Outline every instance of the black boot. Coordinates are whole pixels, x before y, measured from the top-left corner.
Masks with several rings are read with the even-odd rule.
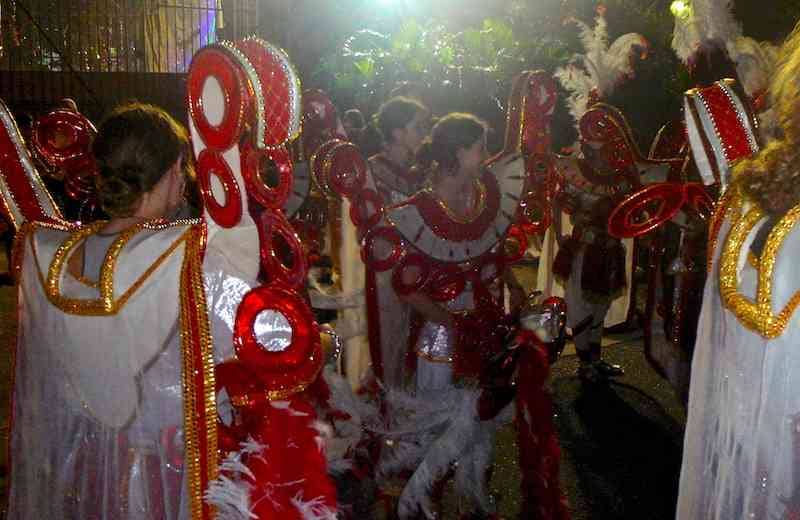
[[[620,366],[615,364],[611,364],[601,359],[601,343],[593,343],[589,346],[594,368],[604,377],[607,378],[619,377],[624,375],[624,369]]]

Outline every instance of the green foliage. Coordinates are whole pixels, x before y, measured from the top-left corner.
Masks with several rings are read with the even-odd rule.
[[[358,30],[320,60],[318,72],[332,80],[325,87],[341,105],[360,106],[369,113],[399,81],[415,81],[432,86],[439,93],[434,104],[435,111],[469,110],[489,119],[501,134],[504,101],[512,78],[521,71],[541,69],[551,72],[568,62],[574,54],[583,51],[574,25],[562,23],[565,18],[573,16],[592,25],[598,3],[588,0],[513,0],[504,2],[487,0],[483,18],[446,11],[444,5],[458,6],[458,2],[442,0],[426,12],[397,10],[371,22],[363,17],[356,23],[383,31]],[[647,58],[636,63],[634,77],[623,83],[607,101],[619,107],[628,118],[642,149],[646,151],[652,138],[663,123],[680,116],[681,93],[692,86],[687,72],[670,49],[674,21],[669,9],[670,0],[604,0],[610,40],[625,33],[636,32],[645,36],[650,44]],[[776,0],[775,10],[764,11],[761,0],[735,0],[736,10],[747,34],[768,39],[771,30],[783,36],[790,30],[800,11],[800,0]],[[569,144],[574,138],[573,122],[561,104],[554,117],[553,125],[556,144]],[[477,10],[471,2],[463,7],[473,12]],[[768,19],[775,23],[761,23]]]

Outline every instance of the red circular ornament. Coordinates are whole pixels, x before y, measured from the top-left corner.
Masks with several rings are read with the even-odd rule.
[[[275,286],[261,286],[253,289],[244,296],[238,307],[234,327],[233,341],[237,356],[258,378],[264,385],[268,398],[283,398],[302,389],[314,380],[321,367],[322,359],[318,327],[308,306],[298,294],[286,288]],[[291,338],[287,346],[281,350],[270,350],[259,342],[256,335],[255,326],[258,316],[265,311],[277,312],[285,319],[291,330]]]
[[[345,142],[340,139],[332,139],[323,143],[314,151],[309,151],[311,154],[309,161],[309,168],[312,174],[321,188],[326,191],[332,191],[328,184],[324,167],[328,153],[333,147]]]
[[[379,272],[385,271],[391,268],[403,257],[405,250],[402,237],[398,231],[392,227],[380,226],[382,227],[373,228],[368,231],[365,237],[361,252],[362,259],[369,269]],[[388,254],[384,256],[379,256],[375,249],[376,244],[381,241],[387,243],[390,247]]]
[[[248,142],[243,146],[241,163],[242,167],[242,174],[245,181],[248,193],[263,207],[273,209],[279,209],[283,207],[290,194],[293,182],[293,166],[289,151],[282,147],[271,149],[259,150]],[[276,187],[269,187],[261,176],[262,168],[268,160],[273,164],[277,174],[278,180]]]
[[[301,287],[305,281],[307,270],[307,260],[301,242],[294,229],[281,213],[266,210],[261,213],[258,228],[260,247],[261,266],[268,280],[292,288]],[[287,265],[280,259],[287,256],[291,257],[291,265]],[[282,242],[278,242],[274,239],[276,235],[281,237]]]
[[[366,177],[367,165],[358,148],[353,144],[346,141],[337,145],[329,150],[323,168],[327,186],[338,194],[349,197],[363,189]]]
[[[216,151],[225,151],[236,143],[242,131],[248,97],[245,93],[246,83],[243,78],[239,66],[227,52],[218,47],[206,47],[195,54],[190,66],[187,82],[187,91],[190,116],[195,127],[207,146]],[[207,117],[207,108],[204,104],[203,93],[207,80],[214,77],[221,89],[224,100],[223,115],[219,124],[212,124]]]
[[[253,69],[256,79],[249,79],[254,98],[255,120],[253,127],[256,140],[260,146],[268,148],[283,146],[299,135],[301,122],[301,96],[299,79],[293,66],[283,50],[259,38],[248,38],[234,42],[235,47],[245,56],[248,63],[243,66]]]
[[[351,219],[356,226],[363,229],[369,229],[378,224],[383,216],[384,211],[383,202],[379,194],[373,189],[366,188],[360,191],[352,201],[350,212]]]
[[[659,183],[651,184],[629,196],[613,210],[609,217],[608,226],[608,233],[617,238],[631,238],[640,236],[649,232],[670,219],[679,211],[685,200],[686,194],[682,185],[677,183]],[[656,208],[652,209],[652,204],[656,204]]]
[[[464,289],[466,284],[466,274],[459,268],[457,264],[440,263],[435,266],[430,275],[426,290],[429,297],[433,300],[439,302],[443,302],[450,301],[459,296]]]
[[[34,120],[32,139],[34,149],[45,161],[49,166],[57,168],[63,166],[65,162],[81,158],[91,153],[90,146],[96,130],[90,121],[81,114],[66,110],[56,110]]]
[[[206,209],[213,220],[222,227],[229,228],[238,224],[242,216],[242,202],[239,187],[227,163],[221,154],[210,149],[205,149],[200,154],[197,161],[197,178],[199,187]],[[221,205],[215,198],[211,185],[211,178],[212,174],[218,178],[225,192],[225,202]]]
[[[430,276],[431,268],[430,262],[427,257],[416,253],[412,253],[405,256],[392,274],[392,281],[393,287],[398,294],[402,296],[406,296],[421,291],[428,281]],[[416,268],[419,272],[411,283],[406,282],[404,276],[408,270]]]

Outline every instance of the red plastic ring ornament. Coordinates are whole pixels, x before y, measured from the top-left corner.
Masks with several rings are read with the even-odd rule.
[[[187,81],[187,88],[190,116],[198,133],[209,148],[222,152],[234,145],[242,132],[247,98],[244,93],[243,80],[238,64],[224,51],[219,48],[207,47],[196,53],[191,63]],[[213,77],[217,82],[222,92],[225,104],[222,119],[216,126],[208,120],[203,98],[203,93],[207,80]]]
[[[438,264],[433,270],[429,278],[426,291],[429,297],[433,300],[439,302],[444,302],[452,300],[459,296],[466,286],[466,274],[455,264]]]
[[[690,205],[702,218],[708,218],[713,214],[714,208],[714,203],[702,184],[698,183],[686,183],[684,187],[686,199],[686,203]]]
[[[686,199],[686,193],[683,186],[677,183],[659,183],[651,184],[629,196],[612,211],[608,223],[608,231],[610,235],[621,239],[638,237],[651,231],[663,223],[669,220],[680,210]],[[657,203],[655,211],[649,211],[648,206]],[[644,217],[639,221],[633,221],[637,217]]]
[[[289,151],[283,147],[263,150],[259,150],[248,142],[243,148],[241,161],[242,169],[242,174],[246,184],[247,192],[263,207],[273,209],[279,209],[283,207],[290,194],[293,182],[293,166]],[[264,181],[261,175],[261,167],[264,161],[270,161],[274,164],[278,177],[278,184],[273,188],[269,187]]]
[[[281,213],[265,210],[260,215],[258,228],[260,248],[261,265],[265,275],[270,282],[293,288],[301,287],[305,282],[307,271],[307,259],[301,241],[293,228]],[[278,254],[285,254],[291,257],[292,263],[289,267],[282,261]],[[277,244],[274,238],[278,234],[283,240],[283,244]],[[276,246],[283,247],[287,250],[277,250]]]
[[[507,244],[510,238],[511,239],[517,242],[517,248],[511,255],[504,246],[505,253],[504,259],[507,264],[515,263],[522,259],[528,247],[528,242],[524,232],[518,225],[512,225],[508,231],[505,242]]]
[[[212,219],[222,227],[231,228],[240,222],[242,215],[242,202],[239,187],[228,165],[221,154],[210,149],[205,149],[200,154],[197,161],[197,177],[199,188],[207,210]],[[212,174],[218,178],[225,192],[225,202],[221,205],[215,198],[211,185],[211,178]]]
[[[362,259],[369,268],[377,272],[385,271],[391,268],[399,262],[404,255],[405,251],[403,239],[399,232],[393,227],[381,226],[383,227],[372,228],[365,236],[361,252]],[[378,257],[375,248],[377,241],[383,241],[389,244],[391,248],[388,254],[384,257]]]
[[[233,343],[239,360],[249,368],[276,398],[281,393],[289,394],[301,389],[315,378],[322,364],[322,356],[318,329],[311,310],[299,295],[287,288],[276,286],[259,286],[246,293],[238,307],[234,325]],[[255,326],[258,316],[265,311],[277,312],[287,321],[291,330],[291,338],[288,345],[282,350],[269,350],[260,343],[256,335]]]
[[[324,165],[328,157],[328,153],[333,147],[345,142],[339,139],[332,139],[323,143],[314,151],[310,151],[311,155],[309,161],[309,169],[320,187],[324,190],[330,192],[331,188],[329,187]]]
[[[356,226],[363,229],[368,229],[372,228],[379,223],[383,216],[384,210],[382,198],[375,190],[367,188],[360,191],[356,197],[352,200],[352,204],[350,210],[350,215],[351,219]]]
[[[348,197],[352,197],[356,193],[363,189],[366,177],[367,166],[359,150],[353,143],[344,142],[328,150],[323,167],[324,175],[328,187],[338,194]]]
[[[398,295],[405,296],[419,292],[424,288],[430,278],[431,266],[427,257],[414,253],[406,255],[392,274],[392,285]],[[413,282],[409,283],[405,281],[404,276],[407,270],[415,268],[419,271]]]
[[[71,111],[63,110],[56,110],[35,120],[32,135],[33,146],[38,154],[52,167],[61,167],[67,161],[85,156],[90,153],[90,144],[96,130],[90,121],[82,115]],[[59,135],[67,139],[59,143]]]

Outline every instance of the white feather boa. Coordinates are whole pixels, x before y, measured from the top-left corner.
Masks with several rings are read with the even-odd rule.
[[[510,421],[512,406],[508,406],[494,420],[480,421],[477,415],[477,403],[480,393],[477,389],[452,388],[434,395],[413,395],[400,391],[390,391],[387,400],[394,422],[391,428],[381,433],[391,440],[392,450],[382,454],[378,469],[379,479],[385,479],[404,470],[413,470],[413,474],[405,486],[398,503],[398,514],[400,519],[413,518],[420,512],[427,518],[435,518],[430,496],[433,486],[457,463],[455,471],[455,491],[484,512],[491,512],[494,508],[483,478],[493,459],[494,433],[499,425]]]

